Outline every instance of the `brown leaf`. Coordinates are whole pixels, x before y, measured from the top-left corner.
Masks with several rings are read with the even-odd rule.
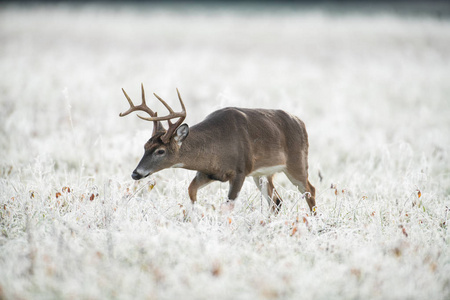
[[[291,236],[292,236],[296,233],[298,229],[297,226],[294,226],[290,235]]]
[[[361,279],[361,270],[356,268],[352,268],[350,271],[352,275],[353,275],[359,279],[360,277]]]
[[[432,262],[431,264],[430,262],[430,268],[432,272],[435,272],[437,268],[438,267],[436,263]]]
[[[402,233],[406,236],[404,237],[408,237],[408,233],[406,231],[405,227],[402,225],[397,226],[402,229]]]
[[[220,275],[222,272],[222,268],[219,262],[215,262],[212,267],[211,271],[212,275],[216,277],[220,276]]]
[[[408,237],[408,233],[407,233],[405,228],[403,226],[402,231],[402,233],[406,236],[404,237]]]
[[[307,218],[303,217],[303,224],[304,222],[306,226],[309,227],[309,224]]]

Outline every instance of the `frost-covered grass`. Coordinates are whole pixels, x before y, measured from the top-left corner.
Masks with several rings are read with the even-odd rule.
[[[449,299],[450,293],[449,207],[450,196],[450,20],[423,15],[408,16],[385,13],[335,14],[318,10],[282,10],[188,9],[177,7],[22,7],[3,6],[0,10],[0,299]],[[128,108],[120,89],[125,88],[133,99],[139,99],[139,84],[143,82],[154,107],[164,110],[150,95],[154,92],[176,105],[176,86],[180,89],[188,111],[187,123],[194,124],[216,109],[227,106],[282,108],[304,119],[310,138],[310,180],[317,189],[318,217],[311,217],[301,196],[283,175],[276,178],[277,189],[285,201],[280,215],[273,216],[251,180],[245,183],[232,215],[221,215],[217,209],[226,198],[228,184],[214,183],[200,191],[196,210],[192,213],[186,189],[195,172],[179,169],[166,170],[138,183],[129,178],[143,151],[142,147],[151,132],[151,125],[133,116],[118,118],[118,113]]]

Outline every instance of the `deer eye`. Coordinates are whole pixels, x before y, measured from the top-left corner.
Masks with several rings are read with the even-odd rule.
[[[164,155],[166,151],[164,149],[160,149],[156,151],[156,155]]]

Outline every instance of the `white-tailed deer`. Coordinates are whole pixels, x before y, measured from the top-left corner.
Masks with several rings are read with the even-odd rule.
[[[218,110],[212,113],[203,121],[192,127],[182,123],[186,116],[185,107],[177,88],[178,97],[182,108],[182,112],[174,112],[170,106],[156,94],[153,95],[169,110],[169,115],[160,117],[146,105],[143,85],[141,85],[142,97],[142,104],[135,106],[126,92],[122,90],[129,103],[130,107],[126,112],[120,114],[121,118],[135,111],[142,111],[148,113],[151,117],[143,117],[138,115],[141,119],[154,122],[153,134],[144,146],[145,152],[140,162],[132,174],[133,179],[138,180],[161,170],[172,167],[179,167],[197,171],[196,175],[188,189],[190,199],[194,204],[197,199],[197,190],[216,180],[224,182],[228,181],[230,185],[227,202],[232,208],[247,175],[252,177],[273,210],[278,211],[281,205],[282,201],[274,187],[273,180],[274,173],[284,172],[292,183],[303,193],[307,192],[306,200],[312,212],[315,207],[315,189],[308,180],[308,138],[304,123],[298,118],[281,110],[235,108],[231,107]],[[169,126],[167,130],[160,123],[164,120],[168,121]],[[178,122],[172,123],[171,120],[177,118]],[[267,181],[261,180],[265,176]]]

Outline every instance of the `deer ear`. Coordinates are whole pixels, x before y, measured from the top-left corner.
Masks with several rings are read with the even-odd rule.
[[[186,124],[182,124],[182,125],[178,127],[175,133],[174,138],[176,142],[180,145],[185,139],[188,136],[189,132],[189,126]]]

